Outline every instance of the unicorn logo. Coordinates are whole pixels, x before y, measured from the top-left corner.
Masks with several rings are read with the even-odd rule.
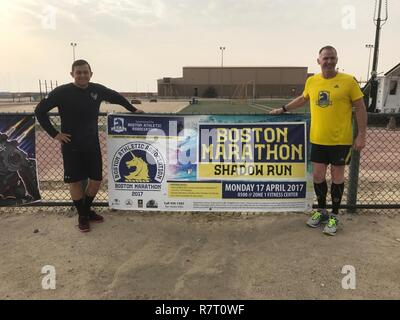
[[[318,95],[318,98],[317,105],[321,107],[326,107],[330,105],[331,105],[330,96],[330,92],[328,91],[320,91]]]
[[[131,160],[125,162],[127,169],[136,168],[132,171],[130,171],[129,175],[125,176],[124,177],[127,183],[128,182],[148,182],[150,181],[149,176],[149,172],[147,163],[141,158],[134,155],[133,152],[129,152],[132,156]]]
[[[146,188],[147,183],[154,184],[159,184],[163,181],[165,173],[165,159],[161,152],[156,147],[149,143],[133,141],[121,146],[116,152],[112,160],[112,170],[113,180],[116,182],[127,183],[127,184],[131,183],[135,184],[135,191],[142,187]]]

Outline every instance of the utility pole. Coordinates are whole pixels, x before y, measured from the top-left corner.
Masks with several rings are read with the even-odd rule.
[[[370,69],[371,55],[371,51],[373,47],[374,49],[374,45],[370,44],[366,44],[365,47],[369,49],[368,67],[367,75],[366,80],[367,83],[368,81],[368,80],[370,76]]]
[[[223,57],[224,49],[225,51],[226,47],[222,47],[222,46],[220,47],[221,53],[221,98],[223,98]]]
[[[256,84],[255,80],[252,80],[253,84],[253,101],[251,102],[255,103],[256,95]]]
[[[76,59],[75,58],[75,48],[77,45],[77,43],[75,43],[71,42],[70,44],[72,48],[73,52],[73,61],[74,63]]]
[[[40,96],[40,100],[42,100],[43,99],[42,94],[42,86],[40,78],[39,81],[39,86]]]
[[[369,112],[376,112],[377,91],[378,87],[377,74],[377,69],[379,53],[380,31],[382,26],[387,22],[388,16],[387,0],[385,0],[385,4],[386,14],[384,18],[381,18],[382,4],[382,0],[375,0],[374,22],[376,26],[374,53],[372,68],[371,75],[371,88],[370,93],[371,103],[368,107]],[[375,6],[378,2],[378,7]]]

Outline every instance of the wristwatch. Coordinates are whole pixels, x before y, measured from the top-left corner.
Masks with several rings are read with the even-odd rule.
[[[285,105],[282,105],[282,109],[285,113],[286,112],[288,111]]]

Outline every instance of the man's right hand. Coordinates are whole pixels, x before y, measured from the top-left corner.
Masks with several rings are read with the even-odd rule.
[[[283,114],[284,112],[284,110],[280,107],[281,108],[277,108],[270,111],[270,114],[277,114],[275,115]]]
[[[72,140],[70,139],[71,135],[70,134],[60,133],[59,133],[53,138],[55,139],[61,143],[68,143]]]

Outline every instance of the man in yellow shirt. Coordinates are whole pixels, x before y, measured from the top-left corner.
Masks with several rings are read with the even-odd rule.
[[[321,73],[307,78],[303,94],[280,108],[272,110],[270,114],[281,114],[303,106],[309,99],[310,103],[311,123],[310,135],[311,149],[311,160],[313,164],[313,174],[314,188],[318,202],[318,209],[314,211],[308,220],[307,225],[314,228],[323,223],[327,223],[323,231],[326,235],[336,235],[338,220],[338,212],[344,188],[344,181],[345,165],[350,163],[351,152],[352,148],[360,152],[365,147],[366,139],[367,115],[362,92],[353,76],[337,72],[336,65],[338,61],[336,48],[330,46],[326,46],[320,49],[317,61],[321,68]],[[331,164],[331,174],[332,182],[331,187],[332,211],[329,216],[326,209],[326,197],[328,188],[326,180],[327,166]],[[358,134],[353,143],[352,106],[355,109],[358,127]]]

